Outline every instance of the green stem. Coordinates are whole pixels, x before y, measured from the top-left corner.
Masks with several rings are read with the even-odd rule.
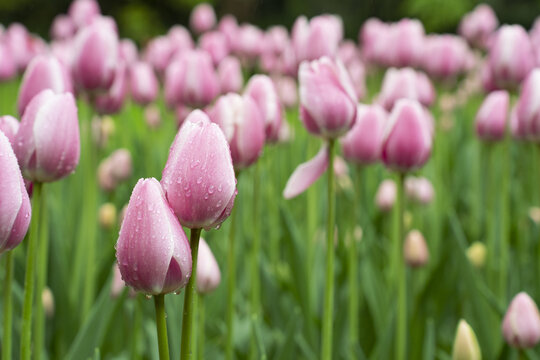
[[[198,252],[201,229],[191,229],[190,240],[190,244],[192,255],[192,273],[186,289],[183,314],[182,327],[181,350],[181,360],[192,359],[193,357],[193,346],[196,339],[196,334],[193,333],[193,317],[197,300],[196,288],[196,283]]]
[[[357,217],[357,211],[360,206],[362,200],[362,196],[358,196],[353,199],[354,202],[352,208],[352,221],[349,238],[348,261],[348,266],[349,306],[348,310],[349,324],[349,357],[352,359],[356,359],[355,349],[358,342],[359,302],[358,283],[357,243],[354,234]],[[354,168],[354,180],[358,179],[356,172],[362,170]],[[353,182],[355,188],[359,185],[357,181]],[[364,184],[361,185],[363,188]]]
[[[136,295],[134,302],[134,320],[132,332],[131,352],[130,359],[135,360],[140,359],[138,348],[139,340],[139,336],[141,331],[142,323],[142,312],[140,296]]]
[[[13,251],[8,251],[5,256],[5,263],[6,269],[4,283],[4,316],[3,331],[2,354],[2,359],[7,360],[11,360],[12,334],[12,293],[13,271]]]
[[[234,357],[234,347],[233,343],[234,327],[234,317],[235,309],[234,305],[235,295],[235,280],[236,270],[235,247],[234,245],[236,218],[237,209],[233,208],[231,216],[231,222],[229,238],[228,259],[228,274],[227,305],[227,325],[226,348],[226,360],[232,360]]]
[[[205,312],[204,295],[200,295],[199,298],[198,311],[199,315],[198,324],[198,329],[199,333],[198,340],[198,358],[202,360],[203,358],[204,360],[204,356],[205,328]]]
[[[496,259],[497,246],[496,239],[497,234],[496,234],[494,226],[496,226],[495,219],[496,214],[495,209],[496,202],[493,196],[487,196],[487,194],[495,193],[495,171],[498,166],[494,162],[499,160],[494,154],[494,150],[490,144],[486,144],[485,154],[486,152],[486,162],[487,168],[485,174],[487,184],[486,185],[486,197],[485,197],[487,206],[485,219],[484,220],[486,241],[487,255],[486,273],[489,287],[498,294],[496,287],[498,286],[497,278]]]
[[[34,360],[40,360],[41,356],[44,351],[45,327],[45,317],[42,299],[43,292],[46,285],[48,268],[48,261],[49,239],[47,227],[46,193],[42,184],[41,205],[40,234],[40,239],[38,245],[37,261],[36,300],[35,329],[35,349]]]
[[[334,165],[335,140],[331,139],[328,144],[328,153],[329,163],[327,171],[328,175],[328,202],[327,225],[327,247],[326,270],[326,277],[324,301],[324,309],[322,331],[322,347],[321,358],[324,360],[330,360],[332,357],[332,338],[333,320],[334,286],[334,259],[335,255],[334,242],[335,212],[335,189],[333,163]]]
[[[21,346],[21,359],[25,360],[29,360],[31,355],[32,314],[34,294],[36,257],[39,233],[39,229],[41,200],[41,184],[36,182],[33,186],[32,208],[33,216],[30,227],[30,232],[28,241],[27,258],[25,279],[24,298],[22,321]]]
[[[511,175],[510,162],[510,137],[504,141],[502,151],[504,152],[502,162],[503,160],[501,195],[501,208],[500,213],[501,215],[500,228],[501,226],[499,246],[500,244],[499,255],[500,262],[499,269],[499,291],[500,289],[499,299],[503,299],[503,303],[506,303],[507,285],[509,255],[508,257],[509,248],[509,183]]]
[[[259,166],[257,161],[254,167],[253,192],[253,209],[252,224],[253,240],[251,249],[252,251],[251,256],[251,271],[252,279],[250,299],[251,301],[251,315],[257,319],[258,319],[258,314],[260,310],[260,274],[259,270],[260,254],[260,250],[261,246],[260,242],[259,209],[258,205],[259,203]],[[255,333],[251,333],[250,354],[250,358],[252,359],[256,357],[257,351],[257,345]]]
[[[403,216],[404,218],[404,183],[405,173],[399,173],[397,186],[398,194],[396,204],[395,221],[394,225],[397,231],[394,232],[394,259],[396,272],[394,273],[398,292],[398,301],[396,335],[396,360],[404,360],[406,357],[406,328],[407,318],[406,295],[406,270],[402,251],[403,247],[404,231]]]
[[[154,296],[155,307],[156,317],[156,324],[158,341],[159,355],[159,360],[169,360],[169,351],[167,334],[167,330],[165,309],[164,298],[164,294]]]

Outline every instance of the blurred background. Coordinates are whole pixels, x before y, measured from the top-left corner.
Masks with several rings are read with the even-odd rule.
[[[225,14],[234,14],[240,22],[249,22],[264,28],[274,24],[282,24],[290,28],[296,17],[303,14],[310,17],[326,12],[340,15],[344,21],[346,37],[356,39],[361,24],[369,17],[377,17],[385,21],[395,21],[404,17],[412,17],[419,18],[425,26],[426,32],[455,32],[460,19],[466,13],[473,9],[480,1],[468,0],[405,0],[401,1],[391,0],[308,0],[216,0],[207,2],[213,4],[219,17]],[[192,0],[128,0],[106,1],[99,1],[103,14],[113,16],[118,23],[121,37],[132,38],[142,45],[153,36],[164,33],[174,24],[188,24],[189,13],[194,6],[202,1]],[[31,31],[47,39],[50,26],[55,15],[67,11],[70,0],[1,0],[0,5],[0,23],[7,25],[15,21],[22,22]],[[526,28],[530,28],[536,16],[540,15],[540,1],[524,0],[496,0],[483,2],[492,6],[502,24],[520,24]]]

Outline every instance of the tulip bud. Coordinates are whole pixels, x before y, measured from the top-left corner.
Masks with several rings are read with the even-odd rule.
[[[68,11],[69,15],[77,27],[80,28],[90,24],[94,19],[100,15],[100,8],[98,2],[94,0],[76,0],[71,3]]]
[[[499,91],[494,91],[487,96],[481,106],[476,116],[476,132],[479,138],[486,140],[500,140],[504,138],[509,107],[509,97],[508,92],[501,90]]]
[[[408,198],[415,202],[425,205],[429,204],[433,199],[434,195],[434,191],[433,187],[431,183],[427,178],[421,177],[418,178],[410,176],[405,179],[405,192]]]
[[[471,54],[466,42],[460,37],[452,35],[431,35],[426,38],[424,48],[423,67],[427,73],[434,77],[445,79],[454,79],[469,69],[470,63],[469,61]]]
[[[461,319],[458,325],[454,341],[453,349],[452,354],[452,360],[481,360],[481,353],[476,336],[473,330],[465,320]]]
[[[8,45],[3,42],[0,42],[0,57],[2,60],[0,63],[0,81],[5,81],[10,79],[14,77],[17,73],[17,64],[13,54],[11,53]]]
[[[127,73],[127,68],[125,63],[119,63],[116,68],[115,72],[114,81],[107,91],[98,95],[94,98],[94,106],[100,114],[114,114],[119,112],[122,108],[126,98],[128,90]]]
[[[307,60],[309,61],[318,59],[325,56],[332,58],[336,56],[339,44],[343,37],[343,24],[340,17],[333,15],[320,15],[313,18],[309,21],[304,16],[298,17],[293,26],[292,33],[292,40],[297,60],[299,61]]]
[[[133,40],[129,39],[122,39],[119,43],[119,59],[126,64],[131,65],[138,61],[138,52],[137,47]]]
[[[540,95],[540,69],[533,69],[527,77],[522,86],[519,99],[515,107],[515,113],[514,126],[511,126],[514,136],[522,137],[526,137],[532,140],[536,141],[540,140],[540,107],[537,106],[537,100]]]
[[[46,286],[43,290],[41,298],[44,311],[47,318],[52,318],[54,315],[55,307],[54,296],[50,288]]]
[[[76,30],[75,24],[72,19],[68,16],[60,14],[55,17],[51,26],[50,34],[53,39],[58,40],[63,40],[71,38],[75,34]]]
[[[357,116],[356,121],[353,127],[342,139],[343,153],[346,159],[357,164],[370,164],[379,160],[386,121],[388,114],[383,108],[376,104],[371,106],[359,104],[357,108]]]
[[[144,61],[150,64],[160,76],[164,76],[163,75],[172,58],[175,49],[174,48],[171,39],[166,36],[161,36],[151,39],[145,48],[143,57]]]
[[[112,229],[113,227],[116,223],[117,211],[115,205],[112,203],[104,203],[99,209],[99,222],[102,227],[106,229]]]
[[[392,110],[397,101],[404,98],[418,101],[425,106],[431,106],[435,96],[432,84],[424,73],[415,70],[411,68],[405,68],[401,69],[389,68],[384,75],[382,86],[377,102],[389,111]]]
[[[214,107],[210,112],[210,119],[217,124],[222,130],[229,144],[232,158],[235,169],[242,169],[247,167],[254,163],[259,157],[263,148],[265,139],[264,128],[264,122],[258,107],[254,100],[247,95],[241,96],[237,94],[231,93],[222,96],[218,99]]]
[[[216,23],[216,16],[213,7],[209,4],[205,3],[201,3],[194,8],[190,16],[190,26],[192,30],[196,33],[202,33],[212,29]]]
[[[353,126],[356,119],[356,112],[357,100],[355,91],[346,70],[339,61],[335,62],[327,58],[321,58],[310,63],[306,62],[302,63],[299,70],[300,96],[301,107],[300,116],[308,132],[328,138],[336,138],[344,134]]]
[[[294,78],[287,76],[280,76],[282,77],[273,78],[276,89],[280,100],[283,105],[287,108],[292,108],[297,106],[298,100],[298,95],[297,84]]]
[[[470,44],[483,49],[487,47],[489,39],[492,34],[496,29],[499,23],[495,13],[489,5],[485,4],[481,4],[476,6],[472,12],[466,14],[462,19],[459,25],[459,34],[465,38]]]
[[[428,159],[431,153],[432,139],[429,120],[425,111],[417,101],[405,99],[400,99],[397,103],[392,112],[387,123],[383,139],[382,152],[382,159],[386,166],[399,171],[404,172],[421,167]]]
[[[129,150],[125,149],[118,149],[113,152],[110,156],[111,161],[113,165],[112,173],[117,182],[128,180],[132,173],[132,159]]]
[[[159,91],[159,86],[157,78],[153,70],[149,64],[142,62],[137,62],[131,65],[129,73],[130,85],[130,91],[133,99],[137,104],[146,105],[156,99]]]
[[[248,62],[252,61],[261,55],[264,38],[264,34],[261,29],[251,24],[245,24],[238,28],[237,35],[237,39],[233,42],[233,47],[240,58]]]
[[[5,116],[0,116],[0,132],[3,132],[4,134],[8,139],[12,145],[16,134],[18,131],[20,125],[19,121],[15,118],[9,115],[3,115]]]
[[[375,201],[377,206],[381,211],[386,212],[390,211],[393,207],[396,200],[397,193],[397,189],[396,185],[394,181],[390,179],[385,179],[379,186],[376,195]]]
[[[168,201],[182,225],[192,229],[199,228],[209,229],[217,227],[230,215],[236,194],[236,182],[231,155],[225,136],[219,126],[210,122],[209,118],[201,110],[195,110],[188,117],[180,129],[171,147],[168,159],[163,172],[161,181]]]
[[[166,199],[159,182],[153,178],[148,179],[140,179],[133,190],[121,228],[116,246],[116,255],[123,280],[137,291],[155,295],[163,294],[178,290],[187,284],[191,275],[192,265],[191,252],[187,238],[180,224],[176,218]]]
[[[244,93],[245,94],[254,100],[262,116],[265,126],[266,139],[270,142],[275,142],[278,140],[279,128],[280,130],[283,115],[283,111],[274,85],[271,79],[265,75],[254,75],[249,80]]]
[[[503,336],[508,344],[517,348],[531,348],[537,345],[540,340],[540,315],[537,306],[532,298],[526,292],[521,292],[514,297],[510,304],[503,320],[502,327]]]
[[[26,107],[32,98],[43,90],[50,89],[55,93],[72,92],[72,88],[71,79],[68,75],[66,70],[62,64],[54,57],[45,55],[41,55],[34,58],[30,63],[26,69],[19,89],[17,104],[19,114],[22,115]]]
[[[473,266],[477,268],[483,268],[485,264],[486,254],[487,252],[485,244],[477,241],[472,243],[469,247],[466,252],[467,257]]]
[[[218,287],[221,280],[221,275],[219,266],[210,248],[204,239],[200,238],[197,266],[197,276],[196,283],[198,293],[205,294],[212,292]]]
[[[404,244],[404,255],[405,261],[409,266],[414,267],[421,267],[428,263],[429,257],[429,251],[426,244],[424,237],[420,231],[416,230],[411,230],[406,237]]]
[[[151,105],[146,106],[144,112],[144,116],[146,123],[151,129],[155,129],[159,127],[161,124],[161,116],[159,107],[155,105],[151,104]]]
[[[22,177],[17,160],[9,141],[2,131],[0,131],[0,163],[0,195],[0,253],[13,249],[22,241],[28,229],[31,213],[31,207],[29,198]]]
[[[226,38],[223,34],[217,31],[205,33],[199,40],[199,47],[207,52],[210,56],[212,60],[214,65],[218,65],[230,52],[229,46]]]
[[[32,181],[43,182],[49,182],[58,180],[72,173],[79,162],[80,149],[79,128],[76,103],[72,93],[56,94],[49,89],[43,91],[34,97],[28,105],[22,118],[19,130],[14,141],[14,149],[24,176]]]
[[[243,83],[243,76],[240,62],[236,57],[228,56],[219,63],[217,71],[220,87],[220,93],[225,94],[231,92],[238,92],[242,89]]]
[[[537,225],[539,225],[540,223],[540,207],[533,207],[529,208],[528,214],[532,221]]]

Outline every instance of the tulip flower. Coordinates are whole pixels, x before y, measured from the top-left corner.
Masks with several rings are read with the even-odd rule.
[[[206,294],[215,290],[220,283],[221,279],[221,273],[217,262],[210,248],[204,239],[200,239],[197,267],[197,291],[201,294]]]
[[[119,43],[119,59],[129,65],[131,65],[136,62],[137,62],[138,58],[138,52],[137,47],[133,40],[129,39],[122,39]]]
[[[129,89],[128,86],[128,71],[126,65],[122,62],[117,65],[113,82],[107,91],[94,97],[94,106],[99,114],[114,114],[120,112],[124,104]]]
[[[115,151],[108,157],[101,162],[98,168],[98,182],[101,188],[107,191],[111,191],[118,186],[118,184],[126,180],[131,176],[132,170],[132,159],[129,150],[125,149],[119,149]]]
[[[17,73],[17,64],[13,55],[10,51],[8,45],[3,42],[0,42],[0,57],[2,60],[0,63],[0,81],[4,81],[13,78]]]
[[[281,103],[287,108],[291,108],[297,106],[298,103],[297,84],[294,78],[287,76],[281,76],[279,77],[274,77],[273,81]],[[283,121],[281,128],[283,127],[283,123],[287,121]]]
[[[453,79],[468,70],[471,64],[470,62],[471,54],[466,42],[461,37],[450,35],[432,35],[426,38],[424,48],[424,54],[422,64],[426,72],[435,77],[446,79]]]
[[[390,37],[391,50],[388,65],[399,67],[410,66],[414,66],[420,63],[423,52],[424,38],[425,35],[422,23],[418,20],[405,18],[392,25]]]
[[[35,55],[46,53],[47,49],[46,43],[42,39],[32,35],[28,31],[21,23],[12,23],[6,30],[4,37],[8,50],[14,61],[18,70],[23,71]],[[9,56],[6,56],[6,60],[9,62]]]
[[[24,176],[32,181],[43,182],[55,181],[71,174],[79,162],[80,149],[79,128],[75,99],[71,93],[55,94],[51,89],[43,91],[34,97],[28,105],[22,118],[19,130],[14,141],[14,149]]]
[[[76,0],[71,3],[68,12],[69,16],[77,27],[80,28],[85,26],[91,24],[96,17],[99,17],[101,11],[98,2],[95,0]]]
[[[50,89],[56,93],[73,92],[71,80],[63,64],[53,57],[45,55],[41,55],[34,58],[27,67],[24,74],[19,90],[17,105],[19,114],[22,115],[26,107],[35,95],[46,89]]]
[[[202,33],[212,29],[216,23],[216,16],[214,10],[210,4],[205,3],[201,3],[194,8],[190,16],[190,26],[195,33]]]
[[[503,90],[498,91],[494,91],[487,96],[481,106],[476,116],[476,132],[479,138],[493,141],[500,140],[504,137],[505,133],[509,107],[509,93]]]
[[[396,200],[397,192],[396,185],[394,181],[390,179],[385,179],[379,186],[376,195],[375,202],[377,206],[381,211],[386,212],[390,211],[393,207]]]
[[[165,36],[160,36],[150,40],[144,50],[143,59],[145,62],[149,63],[160,76],[163,76],[174,54],[175,49],[169,37]]]
[[[51,37],[56,40],[63,40],[71,38],[75,34],[76,30],[76,26],[71,17],[61,14],[55,17],[51,26],[50,33]]]
[[[218,30],[225,35],[226,38],[231,49],[235,50],[235,43],[239,27],[238,23],[236,19],[233,15],[228,14],[223,16],[219,22],[218,26]]]
[[[474,330],[470,326],[465,320],[461,319],[458,325],[454,341],[452,353],[452,360],[481,360],[482,358],[480,349]]]
[[[19,121],[15,118],[9,115],[3,115],[5,116],[0,116],[0,131],[3,132],[6,137],[7,137],[11,144],[13,144],[13,143],[15,136],[19,129],[20,125]]]
[[[154,104],[153,104],[146,106],[144,112],[144,116],[146,124],[152,129],[155,129],[159,127],[161,123],[161,114],[160,110],[158,106]]]
[[[269,53],[276,54],[280,54],[284,51],[286,46],[289,41],[288,31],[286,27],[279,25],[269,27],[265,34],[265,47],[264,51]]]
[[[253,25],[249,24],[244,24],[238,28],[237,33],[237,37],[232,44],[233,48],[240,58],[241,58],[247,62],[250,62],[257,58],[262,52],[262,47],[264,43],[264,34],[261,29]]]
[[[156,99],[159,91],[159,84],[153,69],[149,64],[142,62],[137,62],[131,65],[129,73],[130,87],[131,96],[135,102],[141,105],[146,105]]]
[[[227,56],[219,63],[217,71],[219,81],[220,93],[225,94],[231,92],[238,92],[242,89],[243,85],[243,77],[241,65],[239,60],[235,57],[231,56]]]
[[[516,348],[531,348],[537,345],[540,341],[540,315],[537,306],[532,298],[526,292],[521,292],[513,298],[503,319],[502,328],[503,335],[507,343]]]
[[[485,244],[477,241],[470,245],[466,252],[467,257],[471,264],[477,268],[483,268],[485,264],[486,255],[487,251]]]
[[[427,247],[425,239],[421,232],[417,230],[411,230],[407,236],[404,243],[404,255],[405,261],[409,266],[414,267],[422,267],[428,262],[429,258],[429,251]]]
[[[421,177],[414,177],[410,176],[405,179],[405,192],[409,199],[420,204],[426,205],[432,202],[434,195],[434,191],[433,186],[427,178]]]
[[[410,68],[399,69],[391,68],[386,71],[383,81],[382,86],[377,102],[390,112],[399,99],[409,99],[416,100],[425,106],[430,106],[433,102],[435,95],[433,87],[430,81],[424,73],[416,71]]]
[[[301,16],[295,21],[292,31],[292,39],[297,61],[300,62],[306,60],[310,61],[318,59],[322,57],[327,57],[334,58],[337,54],[338,46],[343,37],[343,25],[342,20],[338,16],[326,14],[314,17],[308,22],[307,17]]]
[[[540,140],[540,108],[536,105],[537,100],[540,95],[540,69],[534,69],[528,76],[522,86],[519,99],[515,107],[515,116],[511,126],[514,136],[522,137],[524,136],[532,140],[536,141]]]
[[[112,229],[115,224],[116,224],[117,212],[115,205],[112,203],[106,203],[99,207],[98,216],[100,226],[106,229]]]
[[[169,40],[173,55],[179,53],[183,51],[191,50],[195,48],[195,45],[190,33],[184,26],[178,25],[174,25],[168,30],[167,37]]]
[[[499,23],[495,13],[489,5],[485,4],[480,4],[475,7],[473,11],[465,15],[460,22],[458,32],[464,38],[472,45],[483,49],[488,46],[489,38],[496,29]]]
[[[204,33],[199,40],[199,44],[200,48],[208,53],[212,59],[214,65],[218,65],[230,52],[229,46],[226,38],[223,34],[217,31]]]

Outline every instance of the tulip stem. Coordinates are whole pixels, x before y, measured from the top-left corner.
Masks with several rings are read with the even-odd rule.
[[[234,357],[234,348],[233,344],[234,326],[234,315],[235,311],[234,307],[235,289],[235,276],[236,272],[234,239],[235,237],[235,226],[237,209],[233,208],[231,215],[231,222],[229,238],[228,261],[228,281],[227,304],[227,325],[226,348],[226,360],[232,360]]]
[[[192,256],[192,272],[186,290],[184,304],[182,326],[181,351],[181,360],[192,359],[193,357],[193,353],[194,343],[196,343],[196,334],[193,333],[193,319],[197,301],[197,295],[195,289],[196,284],[197,266],[199,244],[201,229],[191,229],[190,240],[190,244]]]
[[[500,292],[499,299],[503,299],[503,302],[506,303],[507,291],[508,263],[509,259],[508,260],[509,244],[508,242],[509,236],[508,232],[509,228],[509,179],[511,175],[510,163],[510,142],[509,138],[504,140],[502,149],[503,153],[502,160],[503,161],[501,193],[500,212],[501,217],[500,221],[500,225],[499,260],[500,258],[499,288]]]
[[[394,233],[394,261],[396,272],[394,273],[395,277],[398,294],[398,300],[396,335],[396,360],[404,360],[406,357],[406,326],[407,318],[406,295],[406,271],[403,254],[404,224],[403,225],[404,211],[404,184],[405,174],[401,172],[398,176],[396,209],[394,217],[394,226],[396,230]]]
[[[335,212],[334,169],[333,171],[334,163],[335,139],[330,139],[328,145],[328,153],[329,163],[327,171],[328,173],[328,202],[327,225],[327,247],[326,270],[326,277],[324,303],[324,309],[322,331],[322,354],[321,358],[324,360],[330,360],[332,357],[332,333],[333,325],[334,281],[334,242]]]
[[[198,321],[198,329],[199,333],[198,338],[198,359],[204,359],[205,325],[205,310],[204,297],[202,294],[199,296],[198,311],[199,316]]]
[[[46,193],[42,184],[41,201],[41,212],[40,225],[40,234],[37,253],[36,292],[36,303],[35,326],[35,349],[34,360],[40,360],[42,352],[44,351],[44,341],[45,317],[42,299],[43,291],[46,285],[48,268],[48,257],[49,239],[47,230],[46,209]]]
[[[5,259],[5,263],[6,269],[4,282],[5,286],[4,291],[4,316],[3,331],[2,354],[2,358],[6,360],[11,359],[12,333],[12,292],[13,270],[13,250],[6,252]]]
[[[352,216],[352,222],[349,237],[348,262],[348,275],[349,297],[349,306],[348,310],[349,324],[349,356],[352,360],[358,358],[355,353],[358,340],[359,300],[358,287],[358,274],[357,251],[357,245],[354,233],[357,219],[357,209],[361,206],[363,198],[361,193],[361,195],[353,199]],[[355,168],[353,171],[354,180],[358,180],[358,172],[363,171],[359,168]],[[352,186],[358,186],[358,182],[354,181]],[[366,187],[362,180],[361,188]]]
[[[32,314],[34,294],[35,276],[36,256],[39,233],[41,189],[41,184],[36,182],[33,186],[32,206],[33,216],[31,222],[28,243],[24,293],[23,313],[22,318],[21,345],[21,359],[25,360],[29,360],[31,355]]]
[[[164,294],[154,296],[155,307],[156,317],[156,324],[158,341],[159,355],[159,360],[169,360],[169,351],[167,334],[167,330],[165,309],[164,298]]]
[[[260,245],[259,209],[258,205],[259,201],[259,167],[258,162],[254,166],[253,191],[253,207],[252,226],[253,240],[251,250],[252,250],[251,257],[251,274],[252,278],[251,291],[251,317],[258,319],[258,314],[260,310],[260,275],[259,271],[260,251],[261,243]],[[250,354],[252,359],[256,358],[257,350],[257,343],[254,331],[251,335]]]

